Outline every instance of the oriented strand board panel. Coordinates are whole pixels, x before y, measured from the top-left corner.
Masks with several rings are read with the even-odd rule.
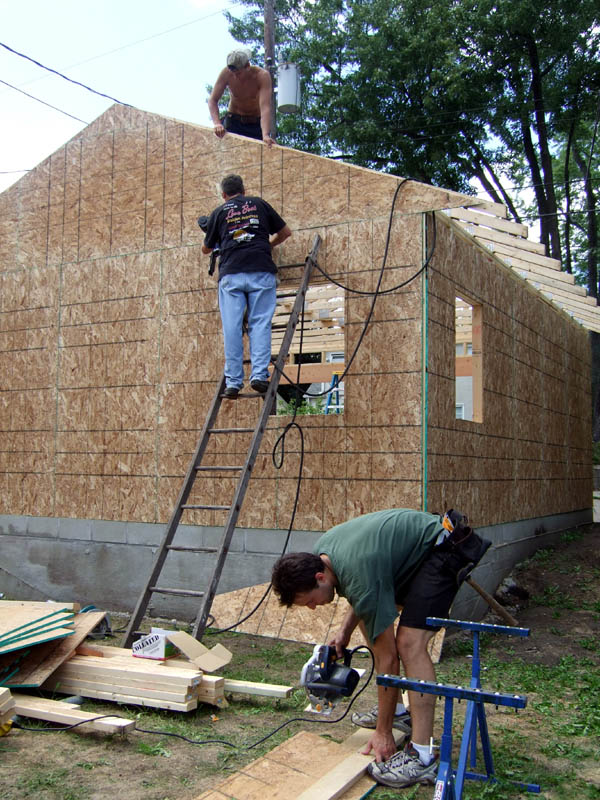
[[[167,522],[223,364],[216,277],[209,277],[199,251],[203,236],[195,219],[222,202],[215,185],[225,172],[242,173],[249,192],[261,195],[275,206],[295,233],[277,254],[280,265],[303,262],[316,231],[323,237],[319,265],[342,284],[361,291],[374,289],[381,269],[390,206],[399,179],[281,147],[265,148],[259,143],[232,135],[218,141],[211,130],[115,105],[0,197],[0,368],[9,381],[3,388],[0,421],[4,444],[0,453],[1,513],[145,522]],[[345,380],[345,414],[306,419],[305,471],[296,523],[301,530],[323,530],[345,519],[384,506],[420,505],[421,392],[419,342],[422,289],[419,279],[377,301],[368,332]],[[401,190],[390,235],[389,255],[380,288],[387,290],[403,283],[422,266],[420,210],[464,204],[464,196],[409,181]],[[300,445],[289,436],[288,458],[282,470],[274,469],[269,454],[285,420],[275,419],[261,449],[239,525],[266,529],[288,527]],[[345,298],[342,351],[350,355],[360,339],[371,298],[353,294]],[[231,497],[233,480],[206,477],[191,500],[225,505]],[[210,455],[228,465],[240,462],[248,444],[241,435],[216,446]],[[232,407],[223,423],[242,427],[255,420],[261,400]],[[210,526],[224,522],[218,511],[195,511],[185,521]],[[295,287],[299,269],[281,269],[282,286]],[[401,415],[394,411],[399,396],[407,406]]]
[[[349,758],[349,751],[345,743],[339,744],[325,739],[314,733],[302,732],[272,750],[267,755],[252,762],[213,789],[204,792],[194,800],[252,800],[259,797],[265,800],[295,800],[315,786],[321,786],[320,782],[331,770],[335,770]],[[373,785],[373,781],[367,775],[352,783],[352,778],[347,779],[353,784],[343,793],[332,795],[347,800],[359,800]],[[358,756],[363,772],[365,767],[364,756]],[[325,800],[328,795],[320,793],[320,800]]]
[[[295,233],[277,252],[282,288],[295,287],[300,270],[316,232],[323,238],[319,264],[329,277],[315,276],[314,285],[334,279],[344,287],[344,356],[346,365],[344,413],[302,418],[305,435],[304,470],[295,525],[298,530],[322,531],[349,518],[385,507],[460,507],[480,526],[591,507],[589,364],[588,332],[551,304],[458,225],[439,214],[434,238],[430,211],[465,206],[478,213],[475,199],[409,180],[400,187],[388,236],[388,221],[399,178],[278,146],[271,147],[231,134],[219,141],[212,130],[117,104],[0,195],[0,429],[0,514],[159,523],[168,521],[223,364],[216,281],[200,253],[203,236],[196,219],[221,203],[216,184],[228,171],[242,174],[248,192],[266,198]],[[274,417],[264,438],[239,520],[241,528],[287,529],[297,483],[300,441],[289,435],[282,469],[272,465],[271,450],[289,417]],[[457,290],[483,306],[483,426],[454,420],[453,302]],[[561,274],[522,235],[522,229],[505,223],[490,233],[499,248],[519,245],[520,262]],[[195,487],[191,503],[230,504],[233,479],[206,477]],[[239,465],[248,445],[238,434],[211,446],[207,455],[216,464]],[[228,404],[223,426],[246,427],[256,420],[261,400]],[[206,526],[222,526],[223,512],[198,509],[183,521]],[[480,204],[485,211],[503,219],[502,206]],[[427,275],[420,273],[426,252],[434,247]],[[383,291],[372,308],[372,299],[367,293],[378,287]]]
[[[106,612],[99,611],[95,612],[91,611],[75,615],[73,622],[74,626],[74,635],[55,641],[49,642],[26,648],[25,653],[11,664],[7,660],[17,657],[19,653],[8,654],[0,657],[0,669],[4,663],[9,665],[7,671],[11,671],[12,677],[4,678],[0,673],[0,683],[7,686],[18,687],[33,687],[40,686],[52,673],[56,669],[72,655],[78,646],[101,621],[106,616]],[[11,666],[17,670],[10,669]]]
[[[458,508],[468,514],[473,525],[496,524],[515,517],[516,508],[520,517],[533,518],[547,514],[550,509],[557,513],[589,507],[592,490],[592,475],[588,462],[591,444],[590,357],[588,337],[574,320],[556,310],[544,298],[482,248],[474,248],[469,238],[454,224],[438,216],[436,249],[429,274],[429,370],[428,375],[429,417],[427,448],[427,477],[430,508]],[[454,309],[457,296],[478,307],[481,320],[482,419],[479,423],[455,418],[455,322]]]

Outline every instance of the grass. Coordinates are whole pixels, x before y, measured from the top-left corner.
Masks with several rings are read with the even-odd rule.
[[[565,548],[577,547],[582,541],[581,533],[567,533],[555,547],[536,552],[516,573],[535,576],[535,592],[529,608],[544,627],[544,639],[530,640],[482,633],[480,639],[483,688],[528,695],[528,706],[516,716],[514,710],[486,706],[497,783],[465,782],[464,800],[532,798],[509,781],[522,780],[542,785],[542,800],[589,800],[600,797],[600,636],[597,624],[600,617],[600,570],[592,558],[565,557]],[[129,800],[191,800],[303,729],[341,742],[352,730],[347,720],[333,726],[293,722],[264,739],[291,718],[301,716],[307,700],[301,688],[285,699],[235,695],[226,709],[203,706],[188,714],[85,700],[83,709],[97,713],[115,713],[136,719],[137,731],[127,737],[69,733],[40,735],[32,731],[18,731],[0,739],[2,800],[86,800],[96,797],[124,796]],[[222,672],[227,677],[267,683],[297,684],[301,668],[312,652],[312,646],[229,633],[204,639],[208,647],[218,641],[233,651],[235,658]],[[471,669],[472,637],[462,632],[446,640],[437,673],[440,682],[468,685]],[[433,786],[416,786],[400,791],[377,786],[369,796],[376,800],[432,800]],[[455,766],[462,732],[465,703],[455,704],[454,745]],[[374,680],[354,708],[368,708],[375,701],[376,689]],[[438,743],[442,728],[443,704],[438,703],[436,735]],[[357,654],[352,665],[369,669],[370,663]],[[47,725],[30,720],[26,726],[39,730]],[[545,651],[552,646],[556,656]]]

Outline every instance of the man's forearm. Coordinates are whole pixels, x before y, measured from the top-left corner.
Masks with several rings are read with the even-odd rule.
[[[287,225],[274,235],[270,240],[270,244],[272,248],[280,244],[284,241],[291,236],[291,231]]]
[[[378,711],[376,728],[378,732],[383,734],[391,732],[393,727],[393,721],[398,698],[399,690],[392,687],[378,686]]]
[[[219,125],[220,123],[219,111],[217,102],[209,98],[208,103],[208,108],[211,119],[214,125]]]

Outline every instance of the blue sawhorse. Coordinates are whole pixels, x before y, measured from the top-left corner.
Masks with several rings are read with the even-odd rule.
[[[461,628],[473,632],[473,652],[471,682],[468,688],[426,681],[415,680],[389,675],[378,675],[376,684],[445,697],[444,725],[440,749],[440,759],[433,800],[462,800],[464,780],[496,781],[485,712],[485,703],[491,703],[496,706],[508,706],[517,709],[526,707],[527,700],[526,696],[481,690],[480,678],[479,633],[486,632],[524,637],[529,635],[529,629],[438,618],[428,617],[426,622],[430,625]],[[452,739],[453,705],[455,700],[467,699],[467,706],[457,770],[452,769]],[[467,770],[467,760],[474,771],[476,764],[477,734],[478,730],[486,773],[482,774]],[[532,793],[540,793],[539,785],[516,782],[520,787]]]

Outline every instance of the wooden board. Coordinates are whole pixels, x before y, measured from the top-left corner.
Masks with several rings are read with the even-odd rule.
[[[48,632],[34,634],[30,637],[21,639],[10,644],[6,644],[0,648],[0,653],[4,653],[13,652],[27,646],[33,645],[66,637],[74,634],[74,629],[59,628],[46,631]]]
[[[86,637],[106,616],[106,612],[101,611],[77,614],[74,619],[74,632],[72,636],[37,645],[30,650],[20,661],[18,665],[18,671],[11,677],[4,680],[0,679],[0,683],[7,686],[29,688],[40,686],[63,662],[67,660]]]
[[[313,732],[303,731],[272,750],[267,755],[252,762],[213,788],[202,793],[195,800],[293,800],[312,798],[310,800],[331,800],[336,797],[345,800],[359,800],[375,786],[373,780],[364,774],[367,765],[373,758],[359,753],[372,733],[362,728],[340,745]]]
[[[86,697],[90,697],[115,702],[127,704],[160,708],[177,711],[190,711],[197,708],[197,698],[186,702],[173,702],[166,700],[144,697],[130,694],[123,692],[116,692],[100,690],[92,688],[82,690],[79,682],[69,683],[65,681],[56,686],[53,686],[44,684],[44,687],[63,694],[80,694]]]
[[[43,689],[121,702],[181,711],[190,711],[197,707],[198,701],[222,707],[227,705],[224,695],[224,681],[223,677],[204,675],[193,663],[179,658],[175,666],[166,662],[135,658],[128,649],[94,646],[94,652],[101,652],[100,656],[75,655],[56,670],[43,684]],[[104,657],[103,651],[116,651],[115,655]]]
[[[224,688],[225,692],[248,694],[268,697],[285,698],[290,696],[293,690],[293,686],[277,685],[224,678]]]
[[[14,601],[6,600],[0,600],[0,611],[3,609],[28,608],[28,609],[65,610],[76,612],[80,611],[80,604],[69,602],[64,603],[56,601],[25,601],[18,600]]]
[[[102,719],[94,719],[98,714],[82,711],[71,704],[54,700],[28,696],[18,692],[14,692],[15,708],[13,712],[29,718],[40,719],[70,725],[80,722],[85,722],[72,730],[79,731],[86,731],[93,730],[111,734],[116,733],[124,733],[135,728],[135,721],[126,719],[116,716],[109,716]]]
[[[16,608],[0,608],[0,645],[7,644],[21,638],[27,638],[36,632],[67,625],[72,621],[74,615],[72,611],[59,609],[47,610],[20,607]]]

